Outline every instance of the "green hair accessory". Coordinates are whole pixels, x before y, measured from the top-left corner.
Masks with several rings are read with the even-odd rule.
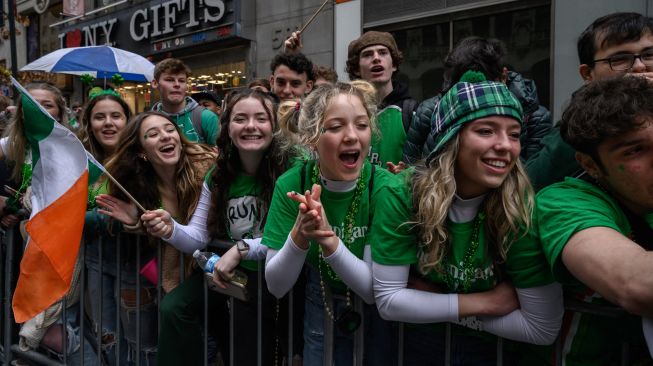
[[[118,73],[117,73],[112,76],[111,80],[116,87],[118,87],[124,83],[125,81],[124,77]]]
[[[92,75],[88,74],[82,74],[80,77],[81,82],[89,86],[91,88],[96,79]]]
[[[487,81],[487,78],[482,72],[470,70],[464,73],[461,77],[459,81],[460,82],[476,83],[480,82]]]
[[[110,89],[102,89],[99,87],[95,87],[89,91],[89,99],[93,99],[99,96],[104,95],[112,95],[118,98],[122,98],[120,94],[114,90]]]

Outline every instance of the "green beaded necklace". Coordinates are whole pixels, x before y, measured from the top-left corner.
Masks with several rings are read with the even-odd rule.
[[[323,277],[323,268],[326,268],[327,275],[334,281],[340,281],[339,277],[333,271],[331,267],[326,264],[321,246],[318,246],[319,250],[318,261],[318,269],[324,309],[332,320],[338,324],[345,333],[351,333],[359,327],[361,316],[352,310],[351,292],[348,286],[346,292],[346,309],[342,315],[336,318],[334,312],[328,305],[326,301],[326,292]],[[340,238],[346,247],[350,249],[350,241],[355,223],[355,220],[359,210],[361,197],[365,186],[365,182],[364,171],[362,170],[358,179],[352,200],[342,223],[341,222],[342,232],[342,238]],[[321,184],[319,177],[320,174],[317,162],[313,168],[312,177],[312,184]],[[343,330],[341,326],[345,326]]]
[[[472,233],[471,242],[465,253],[463,260],[459,263],[462,269],[461,274],[462,280],[462,293],[468,293],[471,288],[471,280],[474,271],[473,264],[473,259],[480,245],[480,241],[479,239],[482,221],[485,219],[485,212],[479,212],[474,220]],[[456,291],[460,284],[449,271],[445,268],[444,272],[445,278],[448,288],[452,291]]]

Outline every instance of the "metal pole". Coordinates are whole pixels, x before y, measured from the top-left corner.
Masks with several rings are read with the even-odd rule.
[[[15,15],[15,0],[8,0],[8,13],[7,11],[9,25],[10,41],[11,65],[11,71],[13,76],[18,80],[18,72],[16,42],[16,38]]]
[[[99,276],[100,280],[99,287],[100,294],[99,299],[95,299],[99,301],[99,308],[97,314],[97,319],[95,319],[99,322],[99,326],[100,327],[96,326],[97,336],[97,350],[98,364],[102,364],[102,344],[103,322],[103,305],[104,296],[103,287],[104,283],[103,282],[104,278],[103,273],[103,235],[99,235],[98,241],[99,255],[98,254],[99,262]],[[96,284],[91,284],[92,287]]]
[[[263,302],[262,300],[263,296],[262,287],[263,280],[262,278],[263,270],[261,265],[262,261],[257,261],[257,365],[262,366],[262,357],[263,349],[262,340],[263,336],[262,325],[263,320],[262,313]]]
[[[204,335],[203,346],[204,362],[204,366],[208,366],[208,336],[209,332],[208,321],[208,287],[206,275],[203,275],[202,286],[203,284],[203,319]],[[180,254],[183,256],[183,253]]]
[[[116,306],[115,337],[114,340],[116,345],[115,350],[115,359],[118,364],[121,360],[121,328],[122,324],[121,319],[121,306],[122,302],[121,285],[121,265],[122,261],[121,254],[121,244],[125,234],[121,233],[118,233],[116,243],[116,264],[117,262],[116,271],[116,280],[114,292],[115,296]]]
[[[333,366],[334,340],[334,321],[327,312],[325,307],[323,310],[324,325],[323,334],[323,366]],[[335,302],[333,297],[329,288],[325,284],[325,294],[324,292],[325,300],[325,304],[330,307],[335,314]]]
[[[451,348],[452,344],[451,340],[452,336],[452,327],[450,323],[446,323],[445,342],[445,366],[450,366],[451,364]]]
[[[141,236],[138,234],[136,244],[136,264],[135,268],[136,288],[136,353],[136,365],[140,366],[141,362],[141,295],[141,291],[140,274],[139,269],[141,261]]]
[[[4,325],[3,323],[4,329],[4,364],[8,366],[12,358],[11,353],[11,324],[13,324],[13,317],[11,311],[11,297],[12,293],[11,291],[13,264],[14,234],[16,229],[10,229],[5,235],[4,239],[6,246],[4,289]]]
[[[78,253],[78,265],[80,266],[79,275],[79,301],[78,305],[79,311],[78,311],[80,339],[80,350],[79,348],[80,365],[84,366],[85,362],[85,356],[84,358],[86,336],[85,331],[85,293],[86,289],[85,282],[86,284],[85,273],[85,242],[83,236]],[[97,348],[98,364],[101,364],[101,360],[102,356],[101,352],[100,343]]]
[[[235,302],[233,297],[229,297],[228,301],[229,303],[229,347],[230,351],[229,352],[229,366],[235,366],[234,358],[235,360],[234,353],[235,349],[234,345],[235,341],[234,332],[234,306]]]
[[[353,296],[354,304],[354,310],[360,314],[363,315],[361,324],[357,330],[354,335],[353,361],[353,365],[358,366],[363,366],[364,348],[364,339],[366,323],[364,307],[361,298],[357,296]]]
[[[503,340],[501,337],[497,337],[497,348],[496,350],[497,354],[496,356],[497,360],[496,362],[497,366],[502,366],[503,364]]]
[[[399,323],[398,326],[398,366],[403,366],[404,352],[404,323]]]
[[[287,339],[288,343],[288,365],[292,365],[293,357],[294,359],[293,344],[293,336],[294,338],[293,330],[294,324],[293,319],[294,313],[293,311],[294,291],[295,290],[291,289],[288,295],[288,335]]]

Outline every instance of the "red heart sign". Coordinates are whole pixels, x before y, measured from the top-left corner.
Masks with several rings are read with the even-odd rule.
[[[82,34],[80,29],[76,29],[66,33],[66,47],[77,47],[81,46],[81,44]]]

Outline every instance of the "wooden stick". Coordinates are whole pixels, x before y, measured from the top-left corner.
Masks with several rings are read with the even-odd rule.
[[[331,0],[325,0],[324,2],[318,9],[304,25],[299,31],[299,33],[302,33],[308,26],[316,17]]]
[[[108,171],[104,170],[103,172],[120,190],[138,207],[141,211],[145,212],[147,211],[130,193],[112,176]]]

